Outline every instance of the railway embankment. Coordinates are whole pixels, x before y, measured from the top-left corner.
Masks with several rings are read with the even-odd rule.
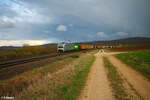
[[[75,53],[78,53],[76,52],[68,52],[66,53],[60,53],[62,54],[57,53],[50,55],[46,55],[43,57],[44,56],[35,57],[31,58],[33,57],[26,59],[22,59],[10,61],[2,64],[1,62],[0,64],[0,80],[4,80],[9,79],[18,75],[27,71],[29,71],[42,66],[46,65],[46,64],[54,62],[58,60],[63,59],[70,56]],[[3,65],[5,66],[1,66],[1,64]],[[78,54],[80,52],[79,50]]]
[[[74,54],[64,58],[65,59],[60,59],[56,61],[37,68],[32,69],[34,70],[27,71],[23,73],[6,80],[1,80],[0,83],[0,95],[3,96],[14,96],[16,100],[17,99],[21,98],[23,100],[23,98],[26,100],[26,99],[31,99],[36,98],[40,100],[42,99],[40,98],[57,98],[54,100],[60,100],[60,97],[66,98],[68,96],[63,96],[69,91],[66,91],[66,87],[71,84],[74,86],[73,83],[74,85],[73,77],[77,77],[81,70],[87,69],[86,68],[87,64],[89,66],[93,59],[91,56],[92,56],[92,52],[88,52],[80,53],[82,52],[79,53],[74,53]],[[87,63],[84,61],[88,59],[90,59],[91,62]],[[80,69],[80,67],[84,64],[83,69]],[[74,76],[75,73],[78,73],[77,76]],[[85,77],[83,72],[83,78]],[[61,93],[59,92],[60,90],[62,91]],[[25,98],[25,97],[29,97],[30,98]],[[76,87],[73,88],[76,89]],[[59,91],[57,89],[60,89]]]

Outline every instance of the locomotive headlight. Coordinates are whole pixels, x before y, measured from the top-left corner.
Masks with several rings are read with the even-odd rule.
[[[78,46],[75,46],[75,48],[78,48]]]

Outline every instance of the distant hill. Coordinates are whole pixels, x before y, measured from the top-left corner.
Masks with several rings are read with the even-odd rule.
[[[11,50],[9,49],[15,49],[20,47],[10,46],[2,46],[1,45],[0,50],[7,50],[5,49],[9,50],[7,49]]]
[[[120,39],[105,41],[99,41],[85,42],[80,43],[82,44],[89,44],[102,45],[150,45],[150,38],[142,37],[134,37],[130,38]]]
[[[2,46],[1,45],[0,50],[11,50],[16,49],[21,47],[11,46]],[[56,43],[51,43],[49,44],[48,44],[40,45],[44,47],[49,46],[56,46]]]
[[[40,46],[54,46],[58,44],[56,43],[51,43],[42,45]]]
[[[118,39],[114,40],[102,41],[96,41],[84,42],[79,43],[81,44],[88,44],[103,45],[150,45],[150,38],[144,37],[133,37],[131,38]],[[2,46],[1,48],[0,46],[0,50],[13,49],[19,48],[20,47],[10,46]],[[51,43],[42,45],[40,46],[55,46],[58,44],[56,43]]]

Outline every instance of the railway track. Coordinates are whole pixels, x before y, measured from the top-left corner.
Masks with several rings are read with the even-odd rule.
[[[11,66],[16,65],[23,64],[24,63],[31,62],[36,60],[45,59],[43,58],[53,57],[58,55],[58,53],[54,53],[54,54],[45,55],[33,57],[26,58],[14,60],[12,60],[0,62],[0,69]]]
[[[64,58],[69,56],[75,53],[80,52],[85,52],[85,50],[81,50],[83,51],[74,51],[62,53],[55,53],[47,55],[40,56],[36,57],[32,57],[23,59],[14,60],[2,62],[0,62],[0,81],[3,80],[5,80],[15,76],[22,73],[33,69],[36,68],[40,67],[44,65],[55,61],[59,59],[64,59]]]
[[[14,60],[12,60],[0,62],[0,70],[4,68],[6,68],[12,66],[26,63],[40,60],[42,59],[54,57],[64,55],[72,53],[75,53],[73,52],[67,52],[63,53],[54,53],[52,54],[39,56],[26,58]]]

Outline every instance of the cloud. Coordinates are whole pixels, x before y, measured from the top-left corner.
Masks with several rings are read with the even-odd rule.
[[[7,17],[8,16],[4,16],[0,19],[4,22],[7,23],[15,23],[16,22],[15,19]]]
[[[94,40],[95,39],[95,40],[114,40],[114,39],[119,39],[119,38],[127,38],[128,37],[128,33],[125,32],[116,32],[116,33],[105,33],[105,32],[96,32],[95,34],[92,33],[92,34],[87,34],[87,37]],[[138,35],[135,35],[135,32],[133,37]],[[144,36],[144,35],[139,35],[139,36]],[[132,35],[129,36],[132,37]],[[146,36],[146,35],[145,36]]]
[[[5,16],[1,17],[1,20],[8,23],[14,23],[12,24],[21,23],[33,23],[37,24],[37,23],[41,24],[50,23],[51,20],[49,20],[51,19],[46,16],[41,15],[37,13],[37,12],[33,10],[31,11],[27,9],[25,10],[27,11],[19,12],[19,14],[17,16],[13,17],[9,17]]]
[[[25,44],[32,45],[30,46],[39,45],[45,44],[50,42],[49,41],[43,40],[0,40],[0,46],[21,46]]]
[[[77,1],[71,0],[64,0],[61,2],[58,0],[1,0],[0,5],[0,40],[19,40],[17,39],[26,40],[46,40],[46,41],[50,38],[56,38],[60,40],[69,39],[67,40],[83,41],[105,39],[113,39],[126,37],[141,36],[150,36],[150,14],[149,10],[150,8],[149,3],[150,5],[150,0],[75,0]]]
[[[97,32],[96,35],[101,38],[107,38],[109,36],[103,32]]]
[[[125,36],[129,34],[125,32],[117,32],[117,34],[121,36]]]
[[[69,24],[70,27],[74,26],[72,25],[74,24]]]
[[[96,36],[92,34],[88,34],[87,37],[90,38],[94,38]]]
[[[60,25],[57,27],[57,31],[67,31],[67,27],[64,25]]]
[[[149,8],[148,3],[150,3],[150,1],[148,0],[142,0],[144,1],[138,0],[125,0],[127,1],[114,0],[108,1],[110,0],[75,0],[77,1],[64,0],[63,2],[59,2],[59,0],[20,0],[16,0],[14,1],[22,2],[29,5],[29,6],[33,6],[37,8],[38,10],[38,6],[40,8],[46,8],[46,12],[47,11],[55,12],[55,15],[64,17],[65,16],[77,16],[81,18],[83,20],[100,25],[106,24],[108,26],[118,27],[123,28],[133,29],[133,30],[137,29],[135,24],[140,23],[147,23],[144,19],[144,18],[148,18],[149,14]],[[138,12],[135,11],[139,10],[138,11]],[[141,21],[142,19],[143,21],[143,22]],[[138,13],[138,17],[137,15]],[[132,25],[132,28],[131,27]]]
[[[34,9],[30,10],[26,8],[26,10],[25,8],[23,12],[19,12],[19,16],[14,18],[15,20],[21,22],[22,21],[31,23],[35,23],[46,24],[51,22],[52,20],[51,21],[50,17],[43,15],[39,13],[35,10]]]
[[[46,33],[50,33],[49,32],[48,30],[46,30],[42,32]]]
[[[11,23],[3,22],[1,21],[0,25],[0,29],[14,28],[13,27],[15,26]]]
[[[12,20],[5,16],[1,17],[0,15],[0,29],[2,29],[13,28],[14,26],[13,22],[15,21],[13,20]]]

